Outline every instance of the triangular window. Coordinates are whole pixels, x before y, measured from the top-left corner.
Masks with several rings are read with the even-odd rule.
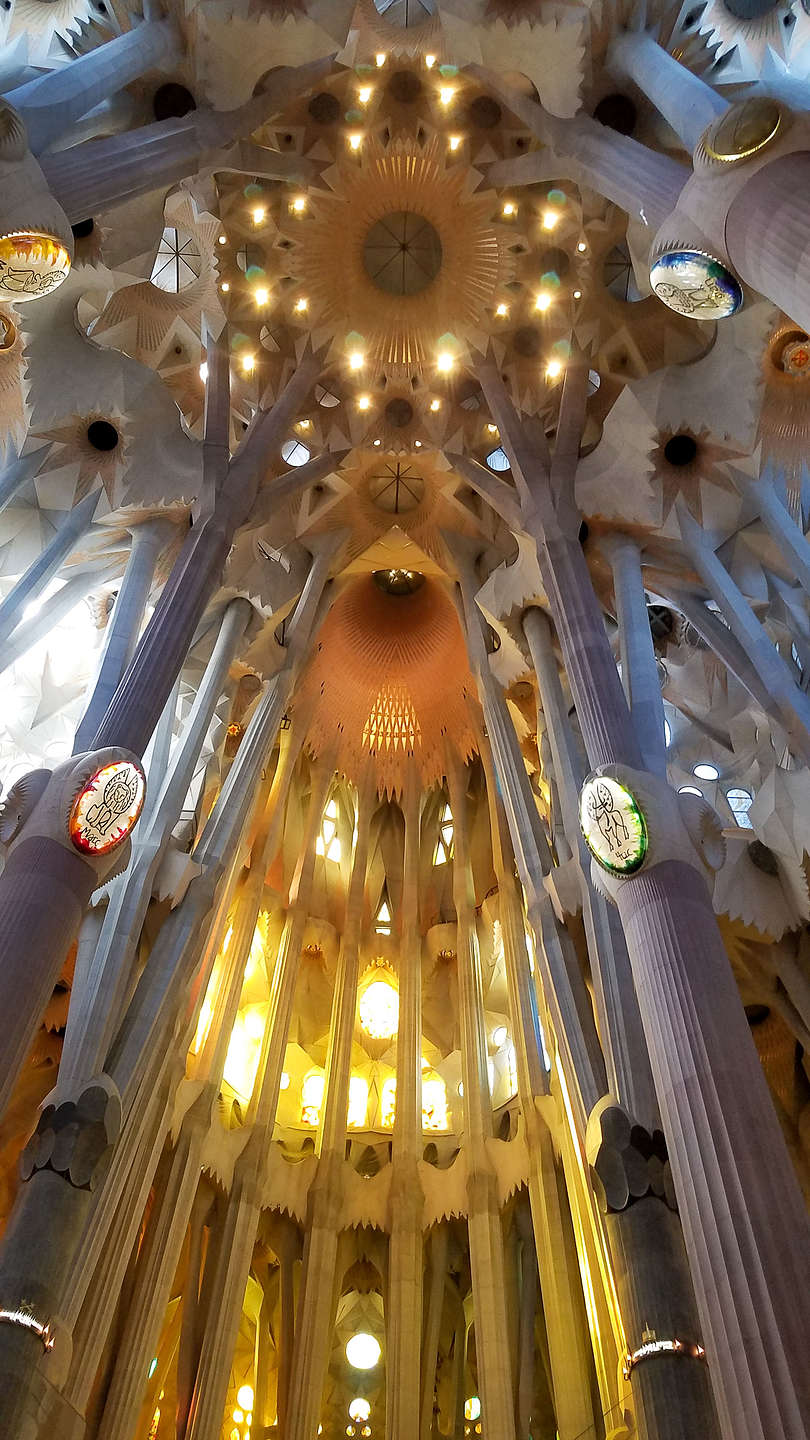
[[[338,812],[336,800],[332,799],[327,804],[324,811],[320,833],[316,840],[316,854],[336,862],[341,860],[341,845],[337,833]]]
[[[439,828],[439,833],[433,859],[434,866],[445,864],[452,859],[454,851],[453,841],[454,827],[451,809],[449,803],[444,805],[441,816]]]

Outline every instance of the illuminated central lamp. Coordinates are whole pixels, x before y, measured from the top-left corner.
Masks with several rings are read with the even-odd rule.
[[[381,1355],[381,1346],[375,1337],[365,1332],[358,1332],[351,1337],[346,1344],[345,1351],[348,1362],[353,1368],[361,1370],[369,1370],[374,1368],[379,1362]]]

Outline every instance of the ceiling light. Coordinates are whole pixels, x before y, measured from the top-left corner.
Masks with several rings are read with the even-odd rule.
[[[368,1419],[371,1411],[371,1406],[368,1400],[363,1397],[357,1397],[351,1401],[348,1408],[348,1412],[351,1419],[358,1421],[364,1421]]]
[[[386,59],[386,54],[382,52],[376,54],[375,58],[376,64],[378,68],[382,68],[384,66]]]
[[[462,137],[458,135],[449,137],[449,147],[452,152],[455,152],[460,146],[462,142]]]
[[[381,1346],[375,1337],[365,1332],[358,1332],[350,1338],[346,1344],[345,1351],[347,1359],[353,1368],[365,1370],[374,1368],[379,1361],[381,1354]]]
[[[455,92],[453,87],[445,86],[440,89],[439,93],[439,97],[441,104],[447,106],[452,102]]]
[[[577,245],[577,251],[580,253],[585,253],[588,249],[586,242],[580,241]]]
[[[311,420],[307,418],[303,418],[297,422],[297,428],[302,429],[307,429],[311,427]]]
[[[489,433],[494,435],[498,433],[498,427],[493,423],[488,423],[486,428]]]
[[[542,292],[536,297],[535,306],[536,310],[545,311],[551,306],[551,296],[546,292]]]
[[[308,300],[304,297],[299,297],[296,301],[294,307],[295,312],[300,313],[304,313],[308,307]]]
[[[560,218],[559,212],[549,209],[543,211],[542,220],[543,228],[547,230],[551,230],[555,228]]]
[[[243,370],[247,373],[252,372],[255,366],[255,357],[251,354],[247,354],[242,357],[241,362]]]
[[[349,135],[348,142],[351,148],[356,151],[359,149],[362,143],[362,134],[356,132]]]
[[[547,364],[545,373],[547,379],[552,380],[556,379],[561,375],[563,368],[561,360],[554,359]]]
[[[229,282],[225,281],[221,283],[221,290],[225,293],[229,292],[230,288]]]
[[[250,1385],[245,1384],[237,1391],[237,1403],[245,1410],[252,1410],[254,1399],[254,1393],[253,1389]]]
[[[256,206],[252,212],[252,217],[254,224],[259,225],[266,219],[266,208],[263,206]]]
[[[225,234],[221,234],[218,238],[218,243],[221,245],[225,245],[227,242],[227,237]]]
[[[508,201],[503,203],[502,214],[507,217],[515,215],[517,208],[514,202]]]
[[[362,86],[358,92],[358,100],[360,104],[364,105],[368,103],[373,92],[371,86]]]
[[[415,448],[421,448],[422,444],[421,440],[417,439],[414,442]]]
[[[375,447],[380,447],[382,441],[378,438],[373,441],[374,448]]]
[[[448,351],[439,352],[437,359],[437,367],[440,372],[447,373],[453,368],[454,362],[454,356]]]
[[[436,60],[436,56],[431,53],[425,55],[425,63],[427,68],[430,69],[434,66]]]
[[[495,1046],[499,1047],[503,1044],[507,1037],[508,1033],[507,1027],[502,1025],[495,1028],[492,1033],[492,1041]]]
[[[430,404],[430,410],[435,413],[440,410],[441,406],[441,402],[438,398],[434,398]]]
[[[207,381],[208,375],[208,365],[205,361],[200,364],[199,369],[199,374],[202,381]]]
[[[582,298],[582,294],[581,290],[574,290],[573,295],[574,300],[578,300]]]
[[[300,214],[306,209],[306,197],[301,195],[294,197],[291,206],[292,211]]]
[[[351,370],[356,371],[360,370],[363,366],[365,362],[365,357],[360,351],[352,351],[349,356],[349,365]]]
[[[363,395],[357,398],[357,406],[360,411],[367,411],[370,407],[371,402],[369,395]]]
[[[254,293],[255,299],[258,305],[263,306],[267,304],[269,299],[269,290],[265,287],[258,287]]]
[[[693,768],[693,773],[696,777],[706,781],[716,781],[719,777],[719,771],[716,766],[710,763],[700,763]]]
[[[501,302],[496,306],[495,315],[500,318],[504,318],[508,316],[508,307],[506,303]]]

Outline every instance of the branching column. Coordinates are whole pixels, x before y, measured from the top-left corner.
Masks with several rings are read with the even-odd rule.
[[[422,1136],[421,1057],[422,1045],[422,976],[419,910],[420,801],[416,777],[412,775],[402,803],[405,822],[401,944],[399,966],[399,1019],[397,1037],[397,1086],[392,1155],[391,1229],[389,1247],[388,1302],[386,1308],[387,1343],[386,1408],[386,1440],[409,1440],[416,1435],[422,1329],[424,1250],[422,1228],[424,1199],[418,1171]]]
[[[515,1440],[515,1420],[509,1348],[509,1326],[505,1296],[504,1248],[496,1178],[485,1144],[492,1136],[492,1119],[489,1087],[481,960],[476,930],[473,880],[467,844],[468,806],[463,773],[454,766],[449,777],[454,830],[453,888],[457,920],[457,965],[464,1095],[464,1140],[468,1169],[467,1192],[469,1237],[478,1366],[483,1417],[488,1433],[500,1440]]]
[[[373,779],[368,778],[358,797],[357,830],[333,1000],[325,1089],[318,1143],[319,1160],[317,1173],[310,1189],[302,1274],[300,1284],[294,1354],[285,1440],[311,1440],[317,1431],[333,1335],[334,1320],[330,1298],[334,1291],[342,1206],[342,1180],[352,1048],[356,1018],[359,948],[362,929],[370,826],[373,808]],[[366,775],[374,777],[370,765]]]

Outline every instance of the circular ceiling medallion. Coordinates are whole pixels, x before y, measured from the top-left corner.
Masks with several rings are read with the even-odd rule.
[[[418,294],[434,281],[440,271],[442,260],[442,247],[438,233],[432,224],[422,216],[408,212],[396,212],[385,216],[375,223],[367,233],[363,249],[365,271],[378,289],[395,296],[409,296]]]
[[[631,792],[616,780],[607,776],[595,774],[588,777],[582,787],[580,798],[580,825],[588,848],[599,865],[611,874],[630,875],[638,870],[646,857],[648,842],[646,821]]]
[[[782,113],[778,104],[767,96],[756,96],[730,107],[723,116],[710,127],[704,139],[706,152],[714,159],[728,163],[748,158],[759,152],[775,138],[781,127]]]
[[[390,514],[402,514],[417,509],[424,496],[425,484],[422,476],[416,473],[410,462],[397,461],[384,464],[383,468],[369,477],[368,484],[368,492],[375,505],[381,510]]]
[[[700,320],[717,320],[734,314],[743,304],[744,295],[739,281],[723,263],[702,251],[683,248],[667,251],[655,260],[650,270],[650,281],[653,291],[667,307],[682,315]]]
[[[781,357],[782,368],[786,374],[796,377],[803,378],[810,376],[810,339],[806,336],[802,339],[795,339],[785,345]]]
[[[91,855],[103,855],[117,847],[132,831],[140,815],[145,796],[145,778],[142,769],[131,760],[115,761],[99,769],[90,778],[75,800],[69,819],[68,828],[71,841],[78,850]]]
[[[70,269],[70,256],[64,244],[56,238],[42,233],[24,232],[0,237],[0,297],[21,302],[38,298],[58,287],[66,278]]]

